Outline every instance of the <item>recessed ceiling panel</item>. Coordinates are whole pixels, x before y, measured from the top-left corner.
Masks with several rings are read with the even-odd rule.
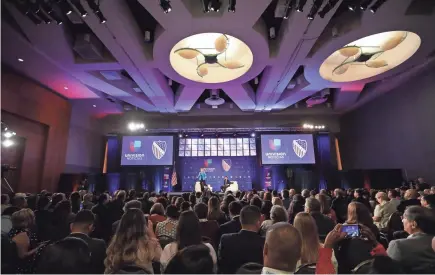
[[[186,38],[178,42],[172,49],[170,53],[170,61],[171,65],[176,72],[187,79],[204,83],[221,83],[233,80],[245,74],[251,68],[253,61],[253,55],[249,47],[242,41],[232,36],[219,33],[200,33]]]
[[[392,69],[409,59],[419,49],[421,42],[420,37],[415,33],[403,31],[391,31],[368,36],[350,43],[337,50],[326,59],[320,67],[319,72],[324,79],[334,82],[349,82],[364,79],[378,75]]]

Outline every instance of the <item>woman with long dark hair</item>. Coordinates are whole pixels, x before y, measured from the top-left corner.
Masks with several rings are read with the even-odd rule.
[[[346,224],[362,224],[369,228],[375,236],[377,240],[378,238],[379,240],[379,235],[380,233],[378,228],[374,223],[370,210],[362,203],[358,202],[351,202],[348,206],[348,211]]]
[[[176,234],[176,241],[166,245],[163,251],[161,256],[160,261],[162,267],[162,271],[164,271],[168,263],[173,256],[179,251],[189,246],[194,245],[198,245],[202,243],[200,223],[198,218],[193,211],[186,211],[182,212],[180,216]],[[208,247],[215,266],[217,262],[217,258],[216,253],[213,247],[210,243],[203,243]]]
[[[106,251],[107,255],[104,263],[105,265],[105,273],[119,273],[126,268],[130,269],[134,268],[140,270],[145,270],[149,273],[153,273],[152,261],[159,261],[162,250],[158,241],[153,232],[153,227],[150,221],[147,223],[143,212],[139,209],[129,209],[122,217],[116,232],[111,241]]]
[[[220,203],[218,198],[214,196],[208,200],[208,209],[207,220],[213,220],[217,221],[219,225],[220,225],[228,221],[226,218],[225,214],[220,208]]]

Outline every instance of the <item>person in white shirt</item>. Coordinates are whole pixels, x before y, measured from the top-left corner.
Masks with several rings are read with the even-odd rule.
[[[388,197],[386,193],[382,192],[378,192],[376,195],[376,199],[379,204],[375,207],[373,219],[376,226],[380,229],[382,229],[386,228],[390,217],[393,213],[397,211],[397,209],[389,200],[388,202]]]

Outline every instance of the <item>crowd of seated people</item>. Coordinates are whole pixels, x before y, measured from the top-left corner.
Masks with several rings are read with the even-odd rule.
[[[367,273],[435,273],[435,187],[420,190],[403,187],[389,190],[322,190],[318,193],[314,190],[284,190],[280,193],[275,190],[217,193],[184,193],[180,196],[170,196],[165,193],[139,193],[134,190],[97,194],[82,190],[70,194],[42,192],[38,194],[1,194],[2,224],[2,253],[2,273],[37,273],[150,274],[154,273],[173,274],[219,273],[228,274],[278,274],[285,273],[308,274]],[[349,233],[348,228],[357,228],[357,232]]]

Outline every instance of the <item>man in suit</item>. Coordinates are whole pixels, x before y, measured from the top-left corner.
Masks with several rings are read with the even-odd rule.
[[[295,271],[297,263],[301,258],[302,240],[298,230],[287,222],[279,222],[269,227],[266,235],[266,239],[263,252],[264,266],[261,274],[293,274]]]
[[[106,244],[103,239],[98,239],[89,237],[89,234],[93,231],[94,227],[95,217],[93,213],[89,210],[82,210],[77,213],[71,227],[71,234],[67,237],[73,237],[78,238],[86,242],[88,246],[91,253],[91,259],[92,273],[98,274],[102,274],[104,271],[104,260],[106,256]]]
[[[228,187],[230,186],[231,182],[229,181],[227,176],[224,177],[224,182],[222,187],[221,185],[221,191],[224,192],[225,192]]]
[[[320,202],[317,199],[313,198],[308,198],[307,200],[306,198],[305,208],[305,212],[309,213],[312,216],[316,223],[318,229],[318,233],[321,240],[325,239],[326,235],[331,231],[333,230],[335,226],[335,222],[330,218],[328,216],[324,215],[320,212],[321,210]]]
[[[403,220],[404,230],[411,235],[404,239],[394,240],[390,242],[387,251],[388,256],[394,260],[400,263],[407,273],[432,273],[435,269],[435,252],[433,249],[431,244],[435,234],[435,218],[429,209],[418,206],[410,206],[404,211]]]
[[[218,257],[220,272],[230,274],[235,273],[243,264],[255,262],[256,263],[263,264],[263,251],[265,239],[258,234],[261,224],[261,213],[259,208],[255,206],[245,206],[240,213],[240,218],[242,229],[239,233],[226,234],[222,235],[218,252]]]
[[[220,240],[221,236],[224,234],[232,233],[236,233],[240,231],[242,227],[241,228],[240,218],[240,214],[242,207],[241,203],[237,201],[234,201],[229,204],[229,212],[231,220],[219,226],[219,235],[218,240]]]
[[[337,218],[337,222],[339,223],[343,223],[346,221],[347,213],[348,202],[346,198],[344,196],[344,191],[338,188],[334,190],[334,197],[335,197],[332,202],[331,208],[335,211]]]
[[[397,209],[399,212],[404,213],[406,208],[413,205],[417,205],[417,206],[421,205],[420,202],[419,198],[418,200],[419,194],[416,189],[407,189],[404,195],[404,200],[398,205]]]

